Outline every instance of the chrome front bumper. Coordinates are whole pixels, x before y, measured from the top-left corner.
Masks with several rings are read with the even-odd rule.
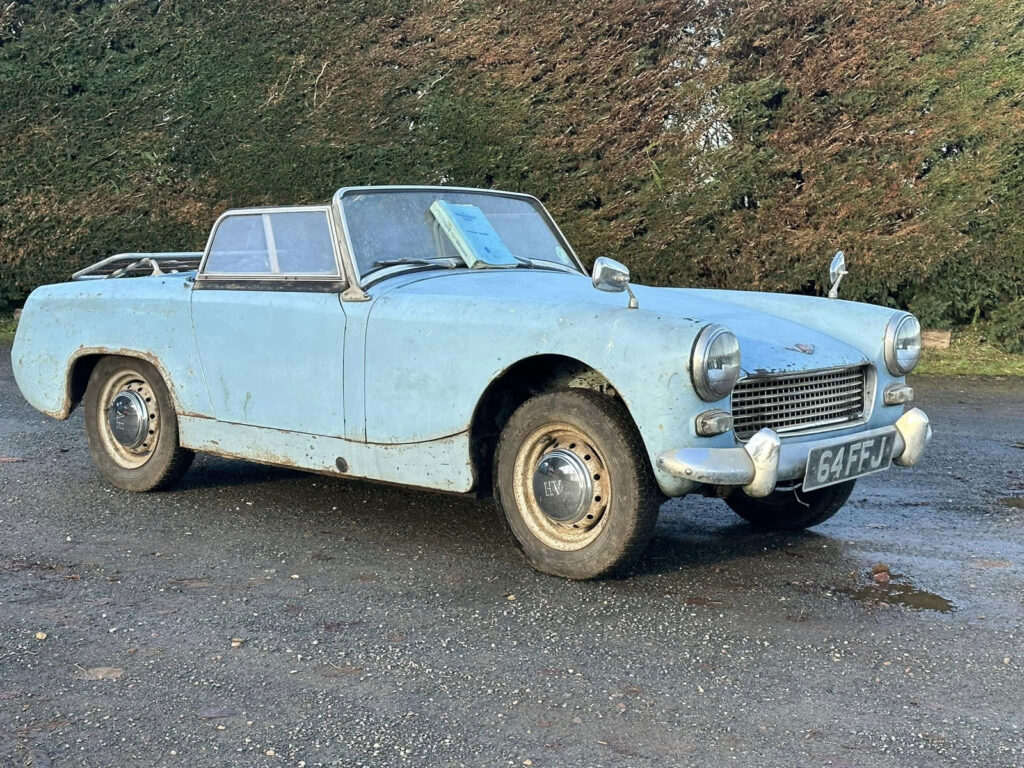
[[[892,462],[901,466],[913,466],[919,461],[932,435],[928,417],[922,410],[915,408],[908,411],[893,425],[852,435],[795,443],[782,443],[777,433],[768,429],[759,430],[745,445],[731,448],[687,448],[663,452],[655,459],[659,469],[682,480],[697,483],[720,486],[741,486],[744,492],[753,497],[768,496],[779,482],[801,479],[805,473],[808,456],[811,449],[845,442],[855,438],[896,433]]]

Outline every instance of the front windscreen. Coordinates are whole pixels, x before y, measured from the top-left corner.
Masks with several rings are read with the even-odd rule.
[[[459,265],[465,263],[458,248],[444,230],[430,207],[439,201],[456,206],[472,206],[481,212],[509,252],[517,259],[542,265],[547,264],[577,271],[578,267],[538,204],[530,199],[479,192],[451,191],[440,188],[425,190],[354,190],[342,195],[342,209],[358,271],[364,275],[382,265],[400,261],[405,263],[426,262],[447,259]]]

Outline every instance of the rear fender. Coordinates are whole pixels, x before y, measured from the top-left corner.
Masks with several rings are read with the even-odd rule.
[[[198,359],[190,314],[188,285],[180,275],[116,280],[99,280],[43,286],[32,293],[23,310],[11,354],[14,377],[27,402],[42,412],[57,419],[67,419],[84,390],[92,356],[117,355],[148,361],[161,373],[178,414],[213,415]]]

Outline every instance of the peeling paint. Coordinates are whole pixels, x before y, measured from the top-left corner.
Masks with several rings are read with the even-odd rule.
[[[713,405],[696,396],[686,367],[696,334],[709,322],[720,322],[738,335],[747,375],[763,375],[873,362],[877,372],[876,399],[891,380],[883,363],[881,340],[889,309],[791,296],[635,286],[642,309],[627,312],[620,297],[595,291],[587,277],[525,271],[514,276],[494,271],[487,274],[438,274],[383,281],[367,303],[343,302],[334,294],[184,289],[181,277],[108,280],[40,287],[27,301],[11,355],[18,384],[31,404],[53,418],[67,418],[73,406],[71,371],[84,354],[117,354],[147,360],[161,372],[181,419],[183,443],[209,452],[338,475],[337,458],[344,456],[350,475],[456,491],[470,490],[474,481],[468,436],[480,398],[496,378],[521,361],[552,355],[580,362],[611,386],[627,405],[651,459],[667,449],[734,446],[734,436],[696,437],[693,416]],[[860,429],[881,427],[896,417],[878,406]],[[674,495],[692,489],[655,470],[662,491]]]
[[[350,476],[459,493],[472,491],[475,481],[469,450],[469,435],[465,432],[439,440],[403,445],[379,445],[323,436],[220,422],[213,419],[185,417],[178,420],[182,445],[206,453],[329,474]],[[349,468],[342,474],[337,467],[337,458],[344,456]]]

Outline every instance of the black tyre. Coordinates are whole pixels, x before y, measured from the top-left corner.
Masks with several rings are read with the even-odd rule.
[[[103,476],[112,484],[122,489],[139,492],[166,489],[173,486],[186,472],[194,457],[193,452],[180,446],[176,414],[164,381],[156,369],[149,363],[138,359],[112,356],[101,359],[92,371],[84,398],[86,435],[91,456]]]
[[[580,580],[602,577],[629,563],[644,549],[655,526],[661,500],[642,441],[625,408],[618,402],[589,390],[563,390],[534,396],[513,413],[500,436],[495,455],[494,498],[518,547],[534,567],[551,575]]]
[[[739,490],[724,499],[731,509],[754,526],[770,530],[791,531],[801,530],[823,523],[839,511],[849,499],[856,481],[845,482],[804,493],[799,487],[787,490],[777,490],[765,498],[751,498]]]

